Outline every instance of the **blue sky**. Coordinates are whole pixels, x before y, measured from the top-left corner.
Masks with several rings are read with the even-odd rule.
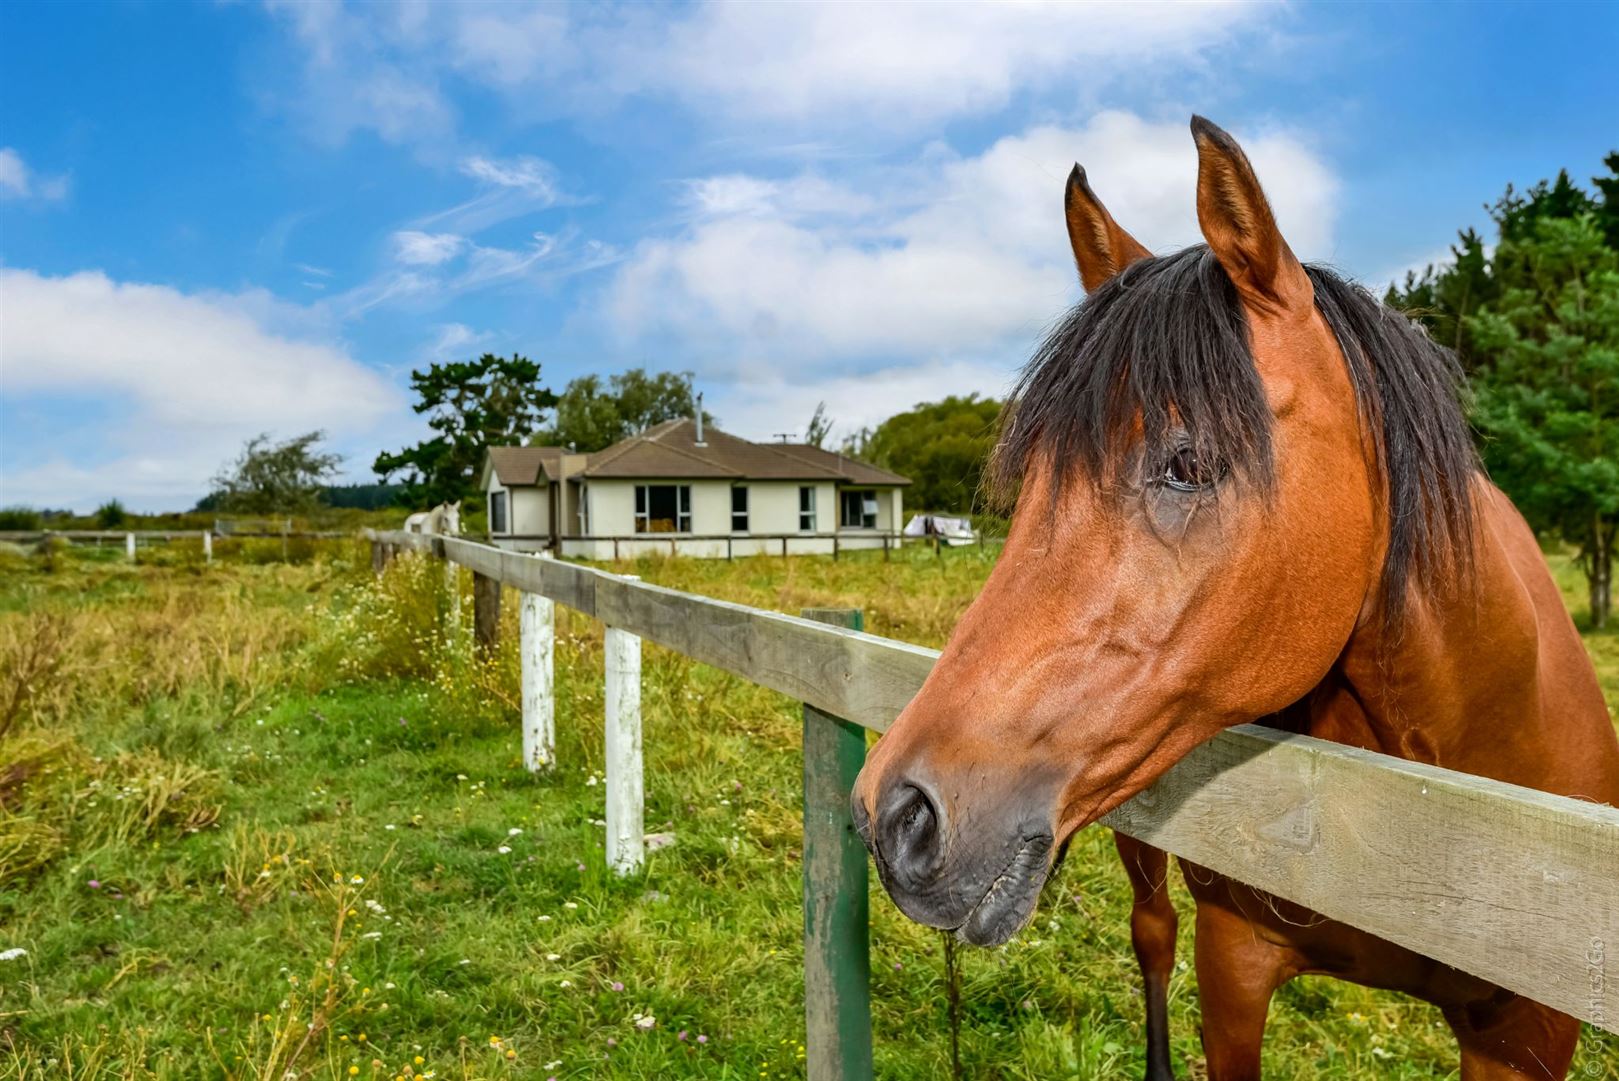
[[[752,438],[801,429],[819,399],[845,430],[945,393],[1000,393],[1050,321],[1079,296],[1059,214],[1063,175],[1079,159],[1118,220],[1156,251],[1196,241],[1190,113],[1207,114],[1245,142],[1296,251],[1376,283],[1443,254],[1457,227],[1485,224],[1481,203],[1566,167],[1583,183],[1619,143],[1619,9],[1605,5],[1255,5],[639,5],[10,3],[0,16],[0,502],[89,508],[114,495],[143,510],[187,507],[248,435],[324,428],[359,480],[377,451],[418,437],[406,389],[410,368],[435,360],[517,350],[542,362],[548,383],[637,365],[692,370],[724,428]]]

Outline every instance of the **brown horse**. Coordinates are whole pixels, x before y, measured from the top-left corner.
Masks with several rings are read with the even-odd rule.
[[[875,748],[855,787],[853,813],[887,890],[907,916],[976,944],[1003,943],[1025,923],[1062,847],[1074,832],[1140,792],[1192,748],[1232,724],[1255,722],[1595,802],[1619,803],[1619,746],[1591,666],[1530,529],[1479,470],[1457,396],[1460,378],[1452,357],[1363,290],[1294,258],[1244,153],[1224,131],[1196,117],[1198,219],[1207,244],[1156,258],[1114,222],[1076,168],[1067,188],[1067,226],[1087,296],[1040,348],[1007,410],[993,473],[1016,502],[1005,553],[919,693]],[[1269,999],[1292,976],[1317,972],[1414,995],[1439,1005],[1458,1038],[1464,1079],[1564,1078],[1578,1038],[1578,1021],[1405,949],[1183,863],[1197,906],[1195,948],[1208,1075],[1214,1081],[1257,1077]],[[1146,982],[1150,1079],[1170,1079],[1165,998],[1176,936],[1163,852],[1118,838],[1136,894],[1131,931]]]

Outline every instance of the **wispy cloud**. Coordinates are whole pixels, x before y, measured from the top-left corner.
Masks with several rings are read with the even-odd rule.
[[[623,257],[618,248],[581,237],[575,230],[568,230],[558,234],[535,232],[523,248],[485,246],[457,237],[458,244],[435,244],[432,239],[408,242],[420,248],[415,260],[400,258],[398,266],[386,270],[361,285],[331,298],[327,309],[340,321],[356,320],[374,309],[391,306],[435,311],[461,295],[494,288],[554,281],[611,265]]]
[[[452,259],[460,253],[467,243],[464,237],[451,233],[432,234],[407,229],[392,234],[397,262],[408,265],[438,265]]]
[[[59,201],[66,198],[70,190],[70,181],[67,175],[44,176],[35,172],[14,148],[0,148],[0,199],[17,200],[35,200],[45,202]]]

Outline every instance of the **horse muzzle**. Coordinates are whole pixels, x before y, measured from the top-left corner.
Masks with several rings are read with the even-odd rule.
[[[1050,801],[1029,801],[1027,790],[1008,794],[1010,798],[947,806],[936,785],[921,777],[906,776],[881,783],[870,812],[857,784],[850,808],[855,827],[874,858],[881,883],[903,913],[918,923],[955,932],[960,939],[973,945],[992,946],[1005,943],[1027,922],[1053,865],[1054,837],[1050,824]]]

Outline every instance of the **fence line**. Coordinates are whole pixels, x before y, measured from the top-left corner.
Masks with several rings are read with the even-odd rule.
[[[1611,1032],[1619,1032],[1619,1004],[1610,1004],[1619,939],[1619,810],[1297,735],[1245,724],[1224,732],[1187,755],[1150,788],[1103,819],[1105,824],[1223,874],[1491,981]],[[507,551],[457,538],[366,532],[389,551],[412,550],[435,554],[513,588],[567,605],[608,625],[793,697],[824,715],[882,732],[920,687],[938,652],[850,629],[667,589],[584,566]],[[812,1077],[846,1076],[812,1067]],[[811,745],[809,767],[824,753]]]

